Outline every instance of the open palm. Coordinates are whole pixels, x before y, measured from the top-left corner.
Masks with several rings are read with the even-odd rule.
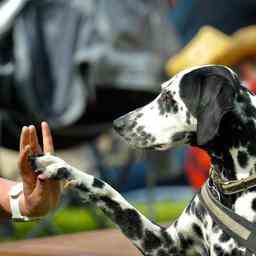
[[[36,155],[41,154],[52,154],[54,150],[53,142],[49,126],[46,122],[42,122],[41,127],[42,131],[43,145],[43,151],[39,144],[36,130],[34,126],[23,127],[20,138],[20,149],[19,166],[21,174],[24,190],[23,194],[20,201],[20,207],[22,215],[32,217],[42,216],[46,214],[51,210],[57,207],[59,202],[60,194],[60,185],[59,181],[49,180],[41,174],[36,174],[32,169],[29,159],[30,154]]]

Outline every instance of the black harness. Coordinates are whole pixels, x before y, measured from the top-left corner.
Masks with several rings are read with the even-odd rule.
[[[230,236],[235,239],[240,246],[246,248],[246,256],[253,255],[251,254],[256,253],[256,224],[250,222],[222,204],[215,198],[209,187],[208,181],[206,182],[199,193],[199,197],[204,206],[208,209],[209,213],[214,220],[224,231],[226,233]]]

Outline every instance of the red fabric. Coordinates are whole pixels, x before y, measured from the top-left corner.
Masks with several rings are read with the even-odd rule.
[[[256,93],[256,80],[251,80],[253,81],[247,81],[248,88],[254,93]]]
[[[187,176],[189,184],[190,183],[193,188],[198,189],[202,186],[208,177],[209,175],[210,162],[210,158],[208,154],[204,151],[200,149],[195,147],[192,147],[188,149],[187,156],[185,162],[185,169]]]

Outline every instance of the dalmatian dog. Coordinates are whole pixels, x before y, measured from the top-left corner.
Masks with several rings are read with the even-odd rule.
[[[185,70],[175,76],[168,81],[162,84],[161,92],[152,102],[121,117],[114,121],[114,128],[130,145],[137,148],[163,150],[185,144],[199,147],[207,151],[212,158],[212,162],[221,166],[220,174],[224,180],[237,180],[245,178],[256,173],[256,97],[240,83],[236,74],[230,69],[224,66],[216,65],[208,65]],[[140,250],[143,255],[152,256],[183,255],[206,255],[231,256],[245,255],[245,248],[240,247],[234,239],[227,234],[213,220],[196,195],[178,219],[170,227],[163,227],[152,222],[144,216],[124,199],[118,192],[105,182],[99,179],[80,171],[56,156],[47,155],[33,158],[34,168],[42,172],[50,178],[67,181],[78,190],[82,199],[90,200],[106,214],[133,243]],[[256,222],[256,189],[252,188],[247,191],[230,195],[223,194],[219,191],[219,200],[226,206],[233,209],[236,213],[252,222]]]

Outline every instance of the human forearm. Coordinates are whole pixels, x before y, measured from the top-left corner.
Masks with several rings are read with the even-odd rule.
[[[10,195],[11,188],[12,188],[17,185],[17,182],[1,178],[0,179],[0,185],[1,189],[0,198],[0,219],[5,218],[10,218],[12,215],[10,200]],[[19,196],[19,206],[20,214],[23,216],[29,216],[29,215],[33,216],[33,212],[30,212],[25,199],[24,194],[22,191]]]
[[[9,196],[9,192],[12,186],[13,186],[17,183],[16,182],[1,178],[0,179],[0,186],[1,190],[0,197],[0,218],[6,217],[10,217],[11,216],[11,212]]]

